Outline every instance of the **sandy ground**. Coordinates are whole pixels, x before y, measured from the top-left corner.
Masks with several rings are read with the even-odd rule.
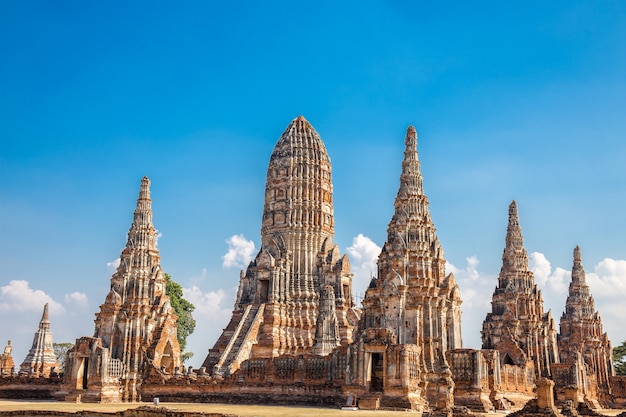
[[[161,402],[159,406],[179,410],[221,413],[245,417],[289,417],[293,416],[312,417],[330,417],[341,416],[346,417],[352,415],[360,417],[374,417],[406,415],[411,413],[404,411],[387,411],[383,410],[373,411],[362,410],[354,411],[346,411],[338,409],[307,407],[296,407],[261,405],[240,405],[199,403],[169,403]],[[127,403],[109,404],[87,403],[72,403],[48,401],[34,401],[0,400],[0,411],[35,410],[49,410],[69,412],[87,411],[115,412],[147,405],[154,405],[151,403]],[[615,416],[625,410],[603,410],[602,414],[609,416]],[[507,415],[500,413],[479,414],[484,417],[502,417]]]

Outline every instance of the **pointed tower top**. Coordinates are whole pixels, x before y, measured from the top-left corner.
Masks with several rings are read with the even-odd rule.
[[[516,201],[514,200],[513,199],[509,206],[509,224],[512,221],[519,225],[518,211]]]
[[[505,247],[502,258],[503,262],[499,280],[501,287],[505,287],[508,283],[509,278],[516,277],[516,281],[521,278],[524,287],[531,288],[534,283],[534,279],[528,267],[528,256],[525,248],[521,229],[516,201],[514,199],[509,206],[508,223],[505,243]],[[520,272],[524,274],[518,276]]]
[[[580,247],[577,245],[574,249],[574,261],[577,262],[577,261],[582,262],[582,259]]]
[[[40,322],[48,322],[49,324],[49,303],[46,303],[44,306],[43,314],[41,319]]]
[[[411,125],[407,128],[405,140],[405,144],[407,148],[415,149],[417,145],[417,133],[415,127]]]
[[[150,181],[148,177],[144,176],[141,181],[140,190],[138,200],[150,200]]]
[[[309,121],[302,116],[299,116],[291,121],[276,144],[274,149],[274,153],[283,145],[288,144],[292,146],[303,147],[312,147],[316,149],[324,149],[324,154],[327,154],[319,134],[315,130]]]
[[[520,246],[523,246],[523,238],[520,225],[517,205],[514,199],[509,206],[508,222],[507,233],[507,242],[509,238],[519,240]]]
[[[395,212],[387,228],[387,241],[386,246],[389,251],[392,246],[401,246],[406,247],[409,242],[407,238],[414,239],[419,236],[423,243],[420,247],[427,248],[428,256],[434,256],[443,260],[443,255],[428,208],[428,199],[423,190],[423,180],[417,148],[417,132],[412,125],[406,129],[405,148],[400,177],[400,183],[394,203]]]
[[[414,127],[411,124],[407,129],[405,139],[405,143],[406,147],[404,152],[404,156],[402,164],[402,171],[400,177],[400,186],[396,200],[396,207],[398,202],[398,198],[401,197],[405,198],[411,196],[424,196],[423,187],[423,179],[421,173],[421,168],[418,156],[417,145],[417,133]]]
[[[149,228],[153,228],[152,221],[152,213],[150,193],[150,187],[151,183],[148,177],[144,176],[141,181],[139,194],[137,200],[137,205],[134,214],[135,220],[131,229],[132,232],[133,227],[141,226]]]
[[[582,262],[582,259],[580,247],[576,246],[574,250],[574,258],[571,276],[572,280],[571,285],[586,285],[586,276]]]

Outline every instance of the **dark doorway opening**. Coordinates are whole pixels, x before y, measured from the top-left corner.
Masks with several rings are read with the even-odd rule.
[[[260,293],[260,302],[262,303],[266,303],[268,302],[269,288],[269,281],[267,280],[262,280],[258,282],[260,287],[259,289]]]
[[[371,378],[370,391],[375,392],[382,392],[384,383],[384,362],[382,353],[371,353]]]
[[[82,389],[87,389],[88,385],[88,364],[89,360],[90,359],[86,358],[84,360],[82,372]]]

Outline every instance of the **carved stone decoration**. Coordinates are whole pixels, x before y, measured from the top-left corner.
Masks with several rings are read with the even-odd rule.
[[[0,356],[0,376],[6,376],[14,374],[15,368],[14,370],[15,365],[14,360],[12,356],[12,344],[10,339],[4,349],[3,353]]]
[[[24,373],[29,375],[45,377],[49,377],[53,370],[58,371],[59,365],[56,356],[54,352],[52,334],[50,330],[49,309],[46,302],[39,325],[34,337],[33,343],[26,357],[20,366],[20,373]]]
[[[68,359],[73,358],[66,366],[65,381],[76,395],[81,395],[80,390],[86,390],[99,401],[117,401],[116,397],[103,391],[98,395],[98,390],[118,383],[122,401],[141,401],[141,394],[139,388],[145,375],[155,372],[166,378],[181,366],[180,349],[177,338],[177,319],[166,292],[166,282],[160,264],[160,255],[157,246],[157,232],[153,225],[149,178],[143,177],[132,224],[129,231],[126,248],[121,252],[119,268],[112,276],[110,290],[96,315],[94,336],[90,338],[81,338],[69,353]],[[96,372],[98,366],[112,366],[109,373]]]
[[[555,323],[550,311],[544,314],[542,294],[535,283],[533,273],[529,270],[527,252],[524,246],[516,202],[510,204],[505,248],[502,257],[503,263],[492,299],[492,311],[488,313],[483,323],[482,338],[482,348],[499,350],[502,363],[524,367],[528,361],[533,361],[537,377],[547,377],[551,375],[550,365],[559,362]]]
[[[365,295],[361,325],[367,335],[370,329],[381,328],[392,334],[398,345],[417,345],[416,353],[419,369],[409,374],[419,378],[419,384],[426,388],[423,394],[432,408],[440,410],[451,410],[453,403],[452,395],[453,385],[445,355],[447,350],[462,348],[460,292],[453,276],[445,274],[445,258],[428,207],[428,200],[423,190],[423,183],[417,149],[417,132],[411,125],[407,130],[405,140],[405,149],[399,188],[394,205],[395,211],[387,230],[388,236],[378,260],[378,278],[372,281]],[[371,361],[384,359],[384,354],[372,345]],[[392,380],[386,377],[384,381],[383,392]]]
[[[593,375],[597,388],[598,394],[605,400],[610,396],[611,390],[609,378],[614,375],[614,368],[612,360],[612,346],[607,334],[603,330],[602,321],[599,312],[595,310],[594,300],[586,281],[586,275],[582,262],[581,249],[577,245],[574,251],[574,257],[570,284],[564,312],[560,320],[560,332],[558,336],[558,344],[561,363],[568,364],[575,364],[579,355],[583,358],[585,371],[589,375]],[[588,395],[585,387],[577,387],[582,393]]]
[[[316,335],[314,344],[312,348],[312,353],[318,355],[325,356],[331,353],[333,349],[340,345],[339,328],[335,308],[335,296],[333,287],[330,285],[326,285],[322,288],[320,300],[319,313],[316,325]]]
[[[321,289],[330,284],[334,293],[334,304],[338,334],[326,334],[321,338],[331,340],[338,336],[341,344],[345,346],[352,342],[352,331],[358,323],[359,313],[354,307],[352,295],[352,275],[347,257],[341,257],[338,248],[334,243],[334,213],[332,195],[331,161],[319,135],[304,117],[299,116],[290,123],[275,146],[268,164],[261,232],[261,247],[256,257],[241,275],[236,301],[230,322],[204,361],[203,366],[217,374],[224,375],[235,371],[239,366],[238,361],[253,358],[271,358],[286,354],[310,354],[314,341],[320,337],[316,333]],[[249,354],[239,355],[239,351],[250,345]]]

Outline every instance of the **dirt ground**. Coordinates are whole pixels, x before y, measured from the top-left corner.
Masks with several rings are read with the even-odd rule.
[[[365,410],[351,411],[346,411],[338,409],[307,407],[296,407],[261,405],[240,405],[199,403],[170,403],[160,402],[159,406],[178,410],[202,412],[208,412],[230,414],[245,417],[334,417],[339,416],[346,417],[352,415],[360,417],[377,417],[407,415],[407,411],[388,411],[384,410],[372,411]],[[87,403],[72,403],[48,401],[34,401],[0,400],[0,411],[37,410],[60,411],[68,412],[87,411],[115,412],[147,405],[154,405],[151,403],[127,403],[109,404]],[[609,416],[615,416],[624,410],[602,410],[602,414]],[[501,413],[493,414],[479,414],[485,417],[505,416]]]

